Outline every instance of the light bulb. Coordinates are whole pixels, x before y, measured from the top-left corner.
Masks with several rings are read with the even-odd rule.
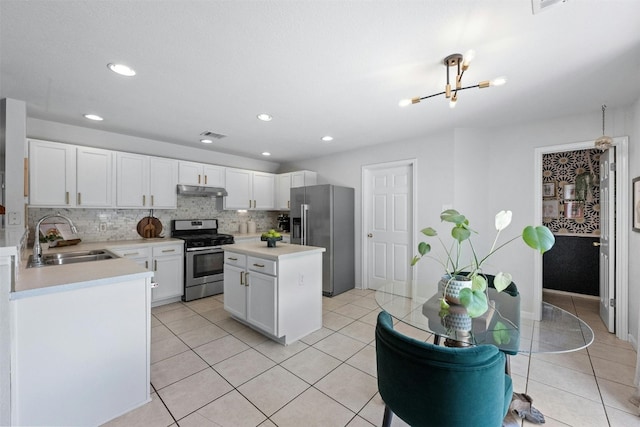
[[[401,107],[404,107],[410,105],[412,103],[411,100],[412,99],[403,99],[397,104]]]
[[[454,109],[456,106],[457,102],[457,98],[455,96],[453,99],[452,97],[449,103],[449,107],[452,109]]]
[[[463,68],[465,69],[469,66],[470,62],[474,59],[475,55],[475,51],[471,49],[464,54],[463,59]]]
[[[131,77],[136,75],[136,73],[133,69],[126,65],[122,64],[112,63],[107,64],[107,65],[110,70],[120,75],[127,77]]]
[[[506,78],[507,77],[501,76],[490,81],[490,86],[501,86],[505,84],[506,84],[507,80]]]

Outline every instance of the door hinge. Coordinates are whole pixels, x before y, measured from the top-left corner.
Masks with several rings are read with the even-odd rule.
[[[615,308],[616,306],[616,300],[613,298],[611,298],[609,302],[610,307],[611,307]]]
[[[615,172],[616,170],[616,163],[610,163],[609,168],[611,172]]]

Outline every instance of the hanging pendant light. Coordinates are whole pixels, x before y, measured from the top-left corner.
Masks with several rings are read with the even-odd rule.
[[[604,134],[595,141],[595,147],[603,151],[605,151],[613,145],[613,139],[609,136],[605,136],[605,113],[606,105],[602,105],[602,133]]]

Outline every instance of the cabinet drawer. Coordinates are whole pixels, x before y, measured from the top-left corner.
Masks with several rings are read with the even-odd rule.
[[[179,244],[172,245],[153,246],[152,251],[153,257],[172,255],[182,255],[183,251],[183,245]]]
[[[236,266],[241,268],[243,269],[245,268],[246,260],[246,255],[236,253],[227,251],[225,251],[224,256],[224,263],[230,265]]]
[[[276,261],[253,257],[248,257],[247,266],[248,270],[256,271],[274,276],[276,276]]]
[[[150,254],[150,247],[118,247],[116,248],[108,248],[113,252],[119,256],[125,258],[148,258]]]

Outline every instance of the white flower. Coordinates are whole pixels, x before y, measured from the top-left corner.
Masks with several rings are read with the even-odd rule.
[[[512,211],[503,211],[505,210],[498,212],[495,217],[495,227],[497,231],[501,231],[505,229],[510,223],[512,218]]]

